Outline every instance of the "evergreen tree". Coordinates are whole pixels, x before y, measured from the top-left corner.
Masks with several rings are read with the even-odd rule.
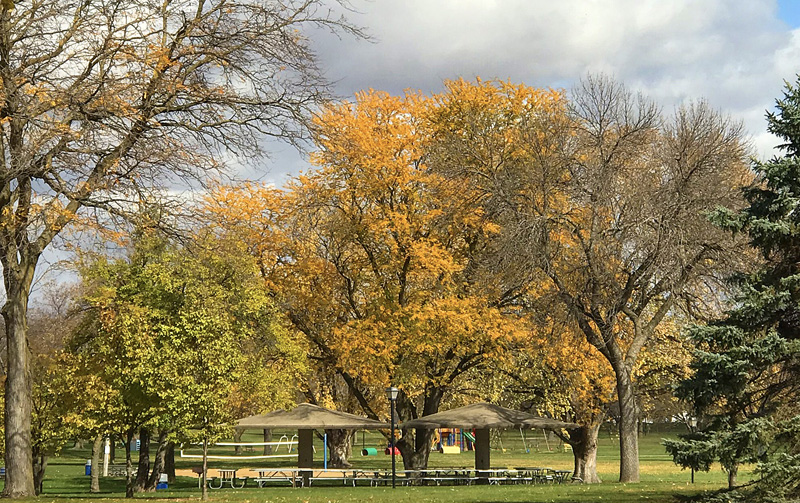
[[[768,130],[782,139],[783,156],[753,165],[758,180],[744,191],[749,206],[740,211],[720,210],[713,216],[718,224],[735,232],[745,233],[764,260],[756,271],[734,277],[738,290],[733,309],[723,318],[707,325],[694,327],[690,334],[698,346],[692,365],[695,375],[679,385],[675,394],[692,405],[700,420],[698,431],[665,444],[677,464],[698,469],[708,469],[712,461],[718,460],[729,473],[729,487],[735,488],[737,467],[742,463],[758,462],[759,479],[753,484],[726,494],[724,498],[767,502],[794,501],[800,498],[800,407],[800,260],[800,81],[794,84],[787,83],[783,99],[777,100],[775,113],[767,113]]]

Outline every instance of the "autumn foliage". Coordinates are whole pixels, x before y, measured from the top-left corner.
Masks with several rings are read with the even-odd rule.
[[[376,91],[359,92],[353,101],[330,104],[314,120],[314,170],[296,177],[283,190],[264,186],[218,186],[207,200],[206,215],[224,233],[236,233],[256,257],[262,274],[294,328],[305,336],[320,367],[346,385],[352,399],[373,418],[386,413],[381,389],[391,382],[402,390],[398,406],[404,419],[432,413],[456,395],[491,391],[475,384],[485,372],[508,372],[517,365],[537,365],[560,383],[561,395],[545,406],[550,412],[568,414],[596,432],[610,404],[618,399],[622,420],[623,480],[637,480],[636,444],[629,437],[635,424],[636,381],[641,361],[657,362],[656,348],[682,309],[696,312],[699,298],[708,297],[709,279],[733,260],[722,235],[711,230],[703,213],[716,204],[736,203],[736,189],[747,180],[739,128],[701,103],[679,110],[674,118],[663,122],[650,102],[603,78],[594,78],[574,95],[498,81],[448,81],[442,93],[429,96],[410,91],[399,97]],[[407,467],[425,464],[429,439],[407,433],[400,445]]]

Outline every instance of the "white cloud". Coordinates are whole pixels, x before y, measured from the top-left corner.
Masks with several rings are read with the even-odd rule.
[[[377,42],[371,43],[315,33],[315,45],[329,79],[336,81],[337,94],[348,97],[360,89],[374,88],[399,93],[408,88],[431,92],[440,91],[442,80],[463,77],[500,78],[535,86],[568,87],[588,72],[605,72],[613,75],[633,89],[643,91],[669,110],[683,100],[702,99],[744,121],[762,158],[771,155],[771,145],[778,141],[765,134],[764,112],[780,94],[785,79],[792,80],[800,69],[800,31],[792,31],[778,19],[776,0],[387,0],[353,1],[354,7],[363,14],[350,14],[350,18],[373,34]]]

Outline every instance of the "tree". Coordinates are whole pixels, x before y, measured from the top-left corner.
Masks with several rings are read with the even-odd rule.
[[[504,379],[500,379],[503,399],[523,409],[533,409],[534,414],[567,419],[581,427],[555,432],[561,440],[572,447],[574,462],[573,477],[584,483],[601,483],[597,470],[598,438],[601,426],[613,410],[615,394],[615,380],[613,371],[596,348],[587,342],[583,334],[564,306],[558,301],[552,288],[541,284],[526,298],[525,303],[532,329],[529,342],[517,350],[513,368],[505,369]],[[670,393],[677,376],[685,377],[684,364],[689,360],[689,354],[673,320],[667,320],[659,326],[649,346],[644,349],[641,363],[635,370],[635,377],[639,385],[638,398],[646,403],[655,393],[659,398],[668,381]],[[630,327],[623,324],[623,328],[630,331]]]
[[[29,312],[29,333],[31,353],[32,381],[32,444],[34,487],[37,495],[42,493],[44,477],[49,457],[60,452],[66,441],[78,432],[68,419],[72,404],[66,392],[70,387],[70,372],[59,364],[65,341],[74,327],[78,318],[72,309],[76,294],[74,286],[66,285],[44,284],[44,293],[37,306]]]
[[[566,102],[557,94],[546,102],[520,98],[520,113],[505,107],[499,113],[486,106],[467,106],[459,93],[448,94],[438,110],[438,152],[429,161],[439,172],[483,192],[482,206],[501,229],[495,244],[497,261],[490,267],[507,278],[512,299],[531,281],[546,277],[585,337],[603,356],[614,373],[620,416],[620,481],[639,480],[636,395],[633,374],[641,352],[661,322],[673,309],[691,309],[709,282],[735,258],[735,242],[708,222],[705,213],[720,204],[737,205],[739,187],[748,180],[742,128],[702,103],[681,107],[670,121],[664,121],[655,105],[642,97],[630,94],[623,86],[603,77],[588,77]],[[513,93],[514,86],[495,82],[498,93]]]
[[[92,390],[85,396],[92,401],[82,404],[82,415],[90,417],[90,422],[99,424],[103,431],[122,441],[125,448],[126,474],[126,497],[133,497],[134,487],[131,453],[131,443],[136,433],[157,418],[164,408],[160,396],[169,379],[161,373],[157,363],[159,342],[147,308],[130,301],[123,292],[122,298],[117,298],[117,288],[126,286],[123,281],[114,281],[113,276],[124,277],[118,263],[117,272],[98,264],[96,279],[106,284],[88,292],[87,304],[95,308],[82,322],[70,343],[72,361],[68,360],[74,370],[74,383],[84,383]]]
[[[2,310],[8,333],[8,377],[6,383],[6,497],[33,496],[30,432],[31,409],[26,314],[30,290],[39,257],[66,226],[104,209],[121,216],[147,193],[170,184],[194,185],[223,167],[221,151],[246,161],[260,155],[259,141],[263,136],[298,139],[308,110],[322,100],[325,88],[307,41],[299,30],[311,26],[358,34],[358,30],[330,13],[320,1],[182,0],[158,3],[141,0],[68,0],[56,3],[3,1],[0,10],[0,257],[7,299]]]
[[[483,223],[461,188],[432,173],[425,160],[425,146],[430,136],[421,123],[427,99],[411,93],[399,98],[376,92],[358,93],[355,103],[332,104],[318,117],[315,132],[319,150],[313,157],[319,168],[295,180],[284,193],[266,188],[220,188],[210,202],[208,211],[217,222],[240,233],[257,256],[265,278],[278,294],[279,303],[296,329],[303,333],[313,348],[312,359],[338,374],[365,412],[372,417],[384,414],[388,406],[381,390],[391,382],[401,389],[397,410],[403,419],[435,413],[448,392],[498,358],[502,359],[523,334],[520,319],[494,306],[492,290],[473,274],[473,264],[493,226]],[[426,466],[433,432],[405,432],[398,446],[408,469]]]
[[[691,364],[694,374],[679,385],[676,394],[690,404],[699,417],[699,431],[666,445],[676,462],[684,466],[705,469],[711,461],[718,460],[729,473],[729,488],[734,488],[740,463],[759,462],[760,477],[752,488],[740,490],[728,496],[747,501],[792,501],[800,497],[800,451],[797,444],[800,422],[797,404],[800,397],[800,322],[800,291],[798,285],[800,254],[797,246],[800,192],[800,91],[798,83],[787,83],[783,98],[776,102],[777,112],[767,114],[768,130],[785,141],[780,147],[786,154],[754,165],[758,179],[743,192],[749,205],[745,209],[724,208],[715,213],[715,221],[723,228],[745,235],[764,260],[754,272],[741,272],[733,278],[738,290],[733,307],[725,316],[692,329],[691,334],[699,346]]]
[[[540,328],[532,334],[530,342],[520,350],[518,367],[523,370],[512,374],[523,388],[516,393],[519,398],[525,398],[538,415],[562,416],[581,427],[555,432],[563,441],[571,446],[574,460],[573,477],[589,484],[602,482],[597,473],[597,453],[599,432],[613,398],[613,376],[604,360],[594,347],[588,344],[566,314],[551,297],[543,296],[537,306],[550,305],[549,309],[535,310],[531,316],[538,319]]]
[[[178,247],[155,235],[145,233],[136,239],[129,259],[110,261],[100,258],[83,269],[83,278],[88,287],[85,302],[87,313],[70,344],[75,380],[84,384],[91,399],[81,404],[81,414],[94,418],[103,431],[119,436],[125,444],[127,472],[126,496],[134,496],[130,442],[137,431],[156,429],[170,431],[170,436],[204,443],[204,451],[226,431],[232,419],[233,393],[244,362],[243,349],[257,341],[271,342],[268,335],[274,318],[271,304],[252,259],[234,244],[200,239],[191,249]]]
[[[69,403],[65,403],[61,391],[69,385],[63,381],[70,376],[58,364],[58,359],[56,355],[39,355],[33,363],[32,394],[32,447],[35,494],[40,495],[43,491],[43,484],[49,457],[60,452],[66,442],[75,434],[76,430],[70,428],[66,420]]]

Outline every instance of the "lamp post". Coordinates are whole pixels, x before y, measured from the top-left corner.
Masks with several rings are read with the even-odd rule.
[[[689,424],[691,432],[691,433],[695,433],[696,431],[698,422],[697,417],[693,416],[689,419]],[[694,484],[695,482],[695,471],[694,464],[691,468],[691,483]]]
[[[390,443],[392,466],[392,488],[395,488],[396,482],[396,470],[395,447],[395,403],[399,393],[399,389],[392,386],[386,388],[386,395],[390,403],[390,422],[391,426],[390,439]]]

